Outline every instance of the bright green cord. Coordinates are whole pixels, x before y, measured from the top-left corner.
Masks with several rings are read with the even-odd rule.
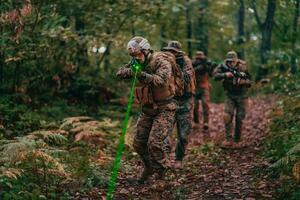
[[[117,178],[121,160],[124,146],[125,136],[130,113],[133,100],[133,96],[135,85],[136,85],[138,69],[135,72],[134,78],[131,89],[130,94],[129,100],[128,102],[127,109],[124,121],[123,120],[122,132],[120,137],[116,155],[112,172],[111,177],[108,188],[108,192],[106,196],[106,199],[108,200],[112,200],[116,185],[116,180]]]

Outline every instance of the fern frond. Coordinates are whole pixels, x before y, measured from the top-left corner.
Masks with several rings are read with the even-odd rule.
[[[18,138],[15,140],[13,140],[9,143],[2,145],[0,149],[0,163],[13,163],[24,159],[29,151],[31,151],[36,148],[37,143],[35,141],[22,137],[24,138]]]
[[[284,168],[290,165],[296,161],[297,161],[297,157],[293,155],[288,155],[290,156],[286,156],[280,159],[270,166],[273,168]]]
[[[33,159],[37,160],[41,160],[49,169],[54,169],[58,171],[62,174],[67,174],[64,169],[63,165],[56,159],[50,155],[40,150],[34,150],[30,155]]]
[[[72,126],[76,123],[81,122],[85,122],[93,120],[91,117],[82,116],[80,117],[75,117],[65,118],[62,123],[60,127],[61,130],[65,130],[67,131],[73,128],[75,126]]]
[[[16,179],[21,176],[22,171],[21,169],[9,168],[0,168],[0,177],[4,177]]]
[[[67,133],[66,132],[58,131],[36,131],[26,136],[32,139],[41,139],[48,143],[52,144],[56,144],[58,145],[66,143],[69,140],[63,135]]]
[[[287,152],[287,155],[299,155],[300,153],[300,143],[297,144],[293,147]]]
[[[65,136],[58,134],[49,134],[48,137],[45,138],[45,141],[52,144],[58,144],[58,145],[67,143],[68,141],[68,140]]]

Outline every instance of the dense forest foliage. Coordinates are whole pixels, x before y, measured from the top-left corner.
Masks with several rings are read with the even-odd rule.
[[[95,187],[106,186],[120,130],[131,82],[118,80],[115,76],[116,70],[130,59],[126,50],[127,43],[132,36],[141,35],[149,40],[154,50],[160,50],[170,40],[177,40],[182,43],[184,51],[192,58],[197,50],[205,51],[212,61],[219,63],[223,61],[228,50],[235,50],[249,65],[253,79],[256,83],[251,91],[251,95],[273,95],[277,100],[277,105],[270,114],[272,118],[269,127],[269,132],[264,141],[265,148],[263,154],[272,164],[269,172],[270,180],[280,180],[281,184],[277,189],[279,199],[300,199],[300,161],[300,77],[299,73],[300,37],[300,0],[155,0],[151,1],[133,0],[58,0],[0,0],[0,182],[0,199],[69,199],[78,193],[84,193]],[[211,95],[212,101],[218,103],[223,102],[223,88],[212,80],[213,89]],[[125,154],[129,159],[132,155],[130,141],[128,137]],[[132,127],[138,109],[134,109],[130,122]]]

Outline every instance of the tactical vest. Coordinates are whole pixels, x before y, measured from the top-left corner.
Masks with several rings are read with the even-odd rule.
[[[184,88],[184,93],[187,94],[195,94],[196,85],[196,81],[195,72],[193,68],[191,60],[186,56],[184,56],[185,65],[183,70],[185,70],[190,71],[191,75],[190,76],[190,81],[187,83],[185,83]]]
[[[251,81],[248,79],[244,80],[242,80],[246,82],[243,84],[233,84],[234,81],[233,80],[235,78],[230,79],[225,79],[223,82],[223,86],[225,90],[226,90],[228,94],[237,95],[242,95],[246,93],[247,92],[247,88],[251,86]],[[239,59],[237,64],[235,68],[236,68],[241,72],[246,72],[248,71],[248,67],[246,62],[242,60]]]
[[[146,84],[138,83],[135,89],[135,99],[138,104],[146,105],[147,104],[153,104],[161,102],[172,99],[176,93],[176,76],[173,74],[177,72],[173,69],[174,62],[176,66],[175,57],[171,54],[163,52],[157,52],[150,55],[149,59],[149,63],[147,68],[147,73],[154,74],[157,69],[159,69],[162,60],[167,60],[170,64],[171,62],[173,75],[167,82],[167,84],[158,87],[156,86]]]

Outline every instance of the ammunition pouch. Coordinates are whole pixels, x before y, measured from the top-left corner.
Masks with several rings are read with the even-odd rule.
[[[138,86],[140,87],[136,87],[134,91],[135,101],[137,103],[142,105],[149,104],[153,104],[153,98],[151,89],[147,86]]]

